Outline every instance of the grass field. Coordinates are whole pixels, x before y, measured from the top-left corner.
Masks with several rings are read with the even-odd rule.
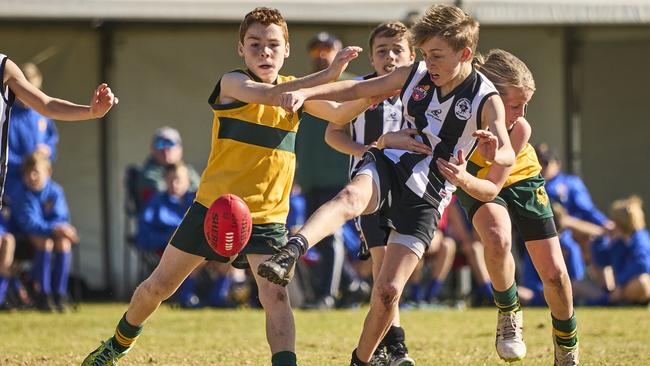
[[[210,310],[182,311],[163,306],[148,323],[136,347],[121,361],[120,365],[243,365],[258,366],[271,364],[264,333],[264,313],[257,310]],[[0,314],[0,365],[79,365],[87,353],[96,347],[101,339],[108,338],[125,309],[125,304],[84,304],[79,311],[65,314],[44,314],[35,312]],[[507,365],[498,359],[494,349],[495,309],[469,309],[465,310],[410,310],[402,313],[402,322],[407,332],[407,340],[411,354],[419,365]],[[650,310],[645,308],[595,309],[578,309],[582,365],[650,365]],[[348,365],[350,351],[354,349],[367,308],[354,310],[318,312],[296,311],[297,335],[297,349],[301,366]],[[525,309],[525,338],[528,348],[526,360],[513,365],[552,365],[552,349],[549,313],[543,309]]]

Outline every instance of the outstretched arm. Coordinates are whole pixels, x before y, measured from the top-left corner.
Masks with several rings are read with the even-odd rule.
[[[23,73],[17,65],[12,60],[7,60],[5,65],[4,82],[21,101],[41,114],[49,118],[65,121],[74,121],[91,119],[103,117],[118,101],[107,84],[101,84],[97,87],[92,96],[90,105],[81,105],[60,99],[51,97],[46,94],[27,81]]]
[[[515,155],[508,136],[505,124],[505,113],[503,104],[499,95],[493,95],[486,101],[481,115],[482,125],[484,129],[489,128],[490,132],[496,137],[497,141],[496,150],[494,154],[484,155],[487,160],[499,165],[506,167],[514,165]]]
[[[301,89],[293,92],[285,93],[281,96],[281,106],[287,110],[294,112],[301,108],[305,100],[350,101],[365,98],[369,98],[381,95],[390,94],[401,88],[408,77],[411,70],[411,66],[406,66],[398,69],[393,72],[383,76],[366,80],[346,80],[333,83],[325,84],[305,89]]]
[[[224,75],[221,81],[220,99],[222,103],[227,103],[232,100],[236,100],[248,103],[271,105],[275,106],[280,105],[279,95],[285,92],[289,92],[335,81],[345,69],[350,61],[358,56],[362,49],[354,46],[349,46],[338,52],[333,62],[327,69],[284,83],[274,85],[274,84],[259,82],[252,80],[245,74],[233,72]]]

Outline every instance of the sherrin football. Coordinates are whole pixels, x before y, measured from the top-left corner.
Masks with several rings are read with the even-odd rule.
[[[252,227],[252,221],[249,209],[245,202],[238,196],[231,194],[227,194],[220,197],[214,201],[208,210],[204,219],[204,232],[206,240],[212,249],[218,254],[225,257],[230,257],[238,254],[245,246],[250,238]]]

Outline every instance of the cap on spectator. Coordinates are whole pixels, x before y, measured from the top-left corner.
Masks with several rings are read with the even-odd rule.
[[[160,150],[165,148],[169,148],[182,143],[181,138],[179,132],[175,129],[167,126],[159,128],[155,131],[152,144],[155,149]]]
[[[540,143],[535,146],[535,150],[538,158],[542,164],[546,164],[550,161],[558,161],[558,156],[555,150],[547,143]]]
[[[333,48],[342,42],[334,35],[328,32],[322,31],[317,34],[309,40],[308,45],[308,49],[311,49],[317,46],[324,46],[328,48]]]

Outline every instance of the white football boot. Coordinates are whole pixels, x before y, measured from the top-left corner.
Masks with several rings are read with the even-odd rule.
[[[579,345],[577,342],[575,346],[569,348],[559,345],[556,341],[556,339],[553,335],[554,351],[554,366],[579,366]]]
[[[497,353],[501,359],[507,362],[512,362],[522,360],[526,354],[526,346],[523,340],[523,311],[520,310],[515,312],[501,313],[499,311],[496,334],[496,342],[495,342]]]

